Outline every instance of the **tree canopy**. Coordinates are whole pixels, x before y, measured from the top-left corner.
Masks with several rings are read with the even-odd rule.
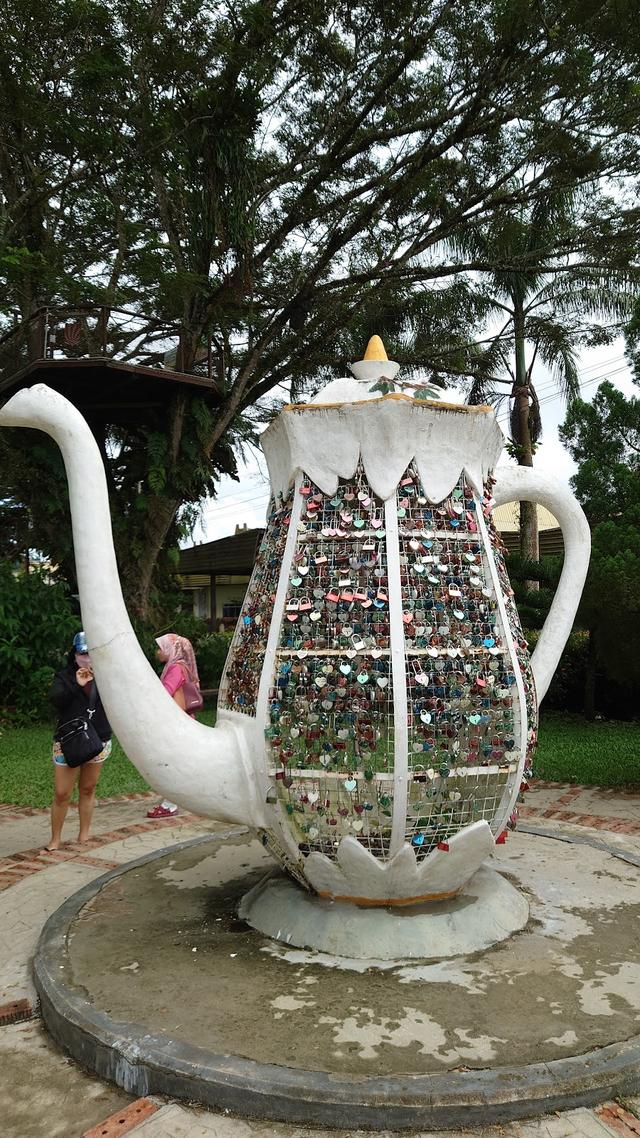
[[[559,434],[579,468],[572,481],[575,491],[593,526],[605,521],[622,517],[635,509],[640,501],[640,399],[627,397],[608,381],[600,385],[592,402],[573,401]]]
[[[640,682],[640,398],[627,398],[609,382],[601,384],[592,404],[577,400],[570,408],[560,434],[579,468],[571,481],[592,525],[592,557],[579,615],[580,621],[590,632],[596,657],[614,680],[629,689]]]
[[[10,0],[0,34],[0,152],[2,313],[7,321],[28,316],[40,303],[81,300],[131,307],[153,321],[149,362],[161,360],[166,330],[181,325],[185,368],[195,360],[203,336],[211,336],[219,403],[214,413],[188,395],[177,396],[167,416],[125,432],[106,422],[101,443],[110,480],[118,550],[128,598],[139,613],[147,611],[160,552],[175,543],[183,505],[197,503],[222,471],[234,472],[234,447],[284,382],[294,392],[359,355],[368,332],[386,330],[394,356],[439,380],[472,371],[479,311],[476,274],[551,267],[561,255],[589,266],[628,265],[638,211],[626,202],[624,186],[637,175],[640,34],[632,1],[485,0],[470,6],[455,0],[332,3],[315,0],[215,3],[192,0],[41,0]],[[577,216],[532,249],[469,248],[463,235],[568,192],[581,195]],[[5,469],[18,443],[3,443]]]

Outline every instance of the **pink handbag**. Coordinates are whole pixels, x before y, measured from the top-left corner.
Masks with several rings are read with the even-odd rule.
[[[187,678],[182,686],[182,690],[186,711],[191,712],[199,710],[203,707],[203,698],[199,688],[191,679]]]

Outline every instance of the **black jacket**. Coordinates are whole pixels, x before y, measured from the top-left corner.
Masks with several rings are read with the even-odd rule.
[[[78,669],[75,659],[75,654],[72,650],[69,654],[66,667],[57,673],[50,688],[49,697],[57,712],[57,728],[68,720],[86,715],[88,704],[92,693],[95,680],[83,687],[77,683],[75,676]],[[105,742],[111,738],[112,730],[105,713],[99,694],[92,722],[101,740]]]

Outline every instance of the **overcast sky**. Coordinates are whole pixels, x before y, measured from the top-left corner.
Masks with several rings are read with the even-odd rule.
[[[202,524],[198,526],[194,534],[194,543],[210,541],[235,533],[236,525],[246,525],[250,528],[264,525],[269,492],[265,458],[261,454],[240,467],[241,480],[238,484],[228,477],[221,478],[217,500],[205,503]],[[562,482],[567,484],[574,470],[574,463],[558,438],[558,426],[564,421],[565,411],[563,401],[555,393],[555,386],[549,373],[540,367],[536,376],[537,391],[540,399],[543,428],[543,440],[535,456],[536,469],[554,474]],[[630,371],[624,359],[624,345],[622,339],[613,345],[585,352],[580,362],[580,376],[583,399],[591,400],[596,393],[599,383],[608,378],[627,395],[638,395],[638,389],[632,383]],[[506,430],[506,410],[498,413],[500,425]],[[452,399],[452,391],[447,391],[447,397],[452,401],[462,400],[461,394]]]

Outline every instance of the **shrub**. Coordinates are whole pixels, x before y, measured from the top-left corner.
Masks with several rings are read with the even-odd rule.
[[[577,631],[570,635],[544,700],[544,708],[549,709],[579,712],[583,711],[588,648],[588,633]],[[539,630],[525,632],[529,645],[529,651],[533,654],[539,635]]]
[[[543,703],[543,711],[558,711],[583,714],[585,706],[585,692],[589,652],[589,633],[582,631],[574,631],[567,642]],[[613,678],[604,665],[599,660],[595,677],[595,711],[606,718],[627,721],[637,717],[640,695],[637,684],[631,680],[627,685]],[[536,629],[525,633],[532,654],[540,634]]]
[[[51,711],[47,696],[53,675],[62,665],[75,633],[80,627],[80,620],[76,613],[66,584],[61,581],[53,583],[40,571],[16,572],[9,562],[0,562],[0,672],[2,683],[0,714],[5,721],[24,723],[50,717]]]
[[[232,637],[231,633],[208,633],[197,639],[194,644],[202,688],[218,688]]]

